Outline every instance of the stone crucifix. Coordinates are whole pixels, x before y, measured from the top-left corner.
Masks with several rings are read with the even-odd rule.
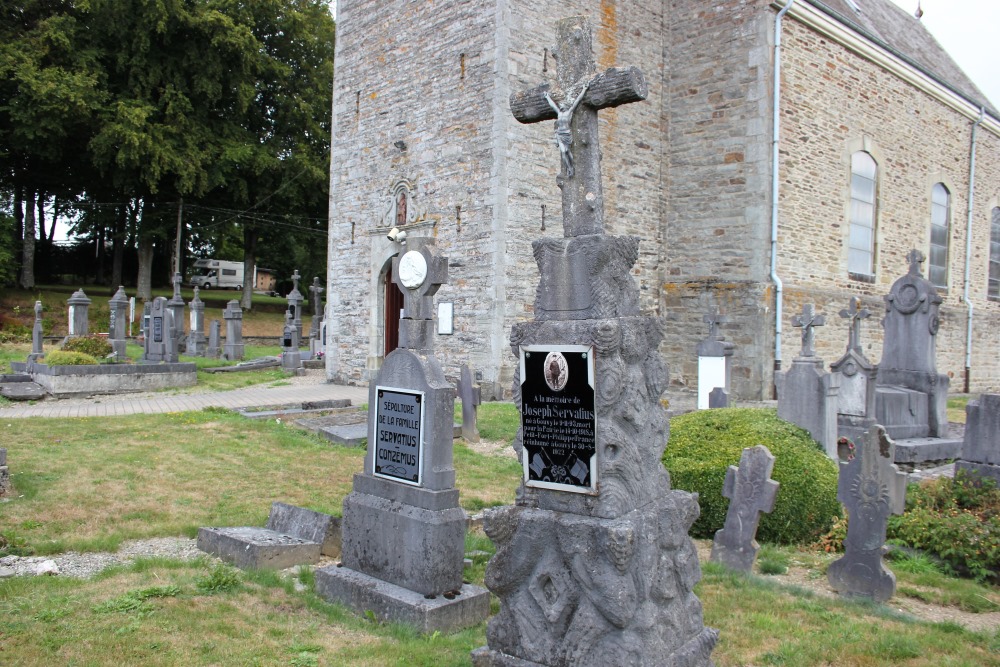
[[[802,327],[802,342],[801,357],[815,357],[815,334],[814,327],[825,325],[825,316],[815,314],[814,305],[809,303],[803,305],[803,310],[801,314],[793,317],[792,320],[793,327]]]
[[[719,329],[720,325],[724,324],[729,320],[717,310],[716,311],[703,315],[703,322],[709,325],[709,331],[708,338],[716,340],[723,340]]]
[[[924,261],[926,261],[926,257],[923,252],[917,249],[913,249],[906,255],[906,260],[909,265],[909,274],[918,276],[922,275],[921,266]]]
[[[598,135],[598,110],[647,99],[648,87],[643,74],[635,67],[611,68],[598,75],[592,49],[592,29],[586,17],[571,17],[557,22],[558,45],[552,52],[557,59],[556,89],[551,91],[549,83],[510,95],[510,106],[515,119],[526,124],[550,120],[556,120],[556,141],[559,146],[563,170],[557,179],[562,195],[564,237],[603,233],[603,202]]]
[[[710,559],[733,569],[750,572],[759,547],[755,539],[761,513],[769,513],[774,510],[779,483],[771,479],[775,458],[765,446],[759,445],[743,450],[738,467],[729,465],[725,479],[722,495],[731,500],[723,529],[716,531]]]
[[[850,319],[850,329],[848,350],[856,350],[861,353],[860,331],[861,329],[861,321],[871,316],[871,312],[867,309],[860,306],[860,300],[856,297],[852,297],[848,309],[842,309],[839,313],[840,318]]]

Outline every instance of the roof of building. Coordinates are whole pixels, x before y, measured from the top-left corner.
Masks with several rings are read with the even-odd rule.
[[[998,116],[997,110],[924,26],[920,20],[899,7],[889,0],[806,0],[811,4],[834,17],[876,43],[899,56],[977,106],[984,107],[992,116]]]

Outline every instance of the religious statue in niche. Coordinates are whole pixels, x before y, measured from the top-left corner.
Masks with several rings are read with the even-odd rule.
[[[389,201],[387,206],[379,221],[379,226],[386,227],[398,227],[423,221],[427,218],[426,211],[418,209],[415,200],[415,185],[406,179],[401,179],[394,184],[390,190]]]

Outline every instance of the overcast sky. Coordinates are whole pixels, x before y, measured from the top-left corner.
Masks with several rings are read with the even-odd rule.
[[[991,46],[997,39],[1000,26],[1000,0],[919,0],[923,13],[921,20],[924,25],[984,94],[994,106],[1000,105],[1000,69],[996,53]],[[917,9],[918,0],[890,0],[911,14]],[[862,7],[864,0],[856,0]]]

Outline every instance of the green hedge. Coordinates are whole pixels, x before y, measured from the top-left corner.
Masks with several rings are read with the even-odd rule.
[[[669,441],[662,460],[669,471],[674,488],[698,493],[701,515],[690,531],[695,537],[710,538],[723,526],[730,501],[721,495],[729,465],[738,465],[743,448],[765,445],[776,458],[772,478],[780,483],[774,511],[762,517],[757,536],[760,542],[794,544],[809,543],[828,530],[836,517],[840,516],[841,508],[837,495],[838,466],[823,453],[805,430],[777,418],[775,410],[730,408],[698,411],[672,418]]]
[[[44,363],[51,366],[60,365],[95,365],[99,363],[94,357],[81,352],[58,350],[45,354]]]

